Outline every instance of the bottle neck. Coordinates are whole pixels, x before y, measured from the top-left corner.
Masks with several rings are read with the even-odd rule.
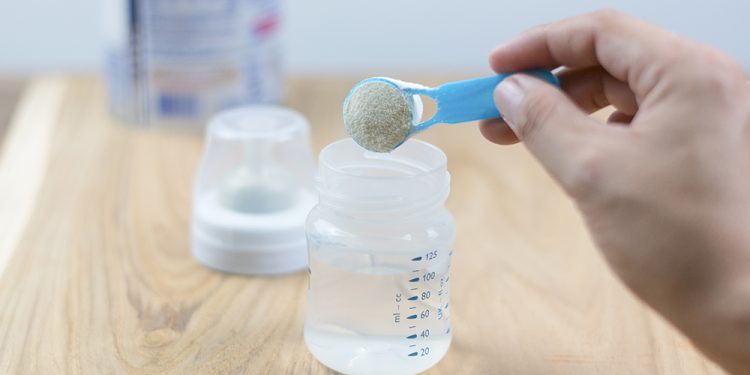
[[[335,195],[325,191],[319,191],[319,206],[336,214],[348,217],[377,220],[395,220],[434,215],[445,209],[444,205],[449,193],[449,185],[445,184],[443,189],[436,194],[416,199],[408,195],[394,195],[379,197],[375,199],[353,199]]]
[[[348,216],[389,217],[394,219],[408,215],[426,214],[442,209],[449,193],[450,183],[450,176],[447,171],[445,155],[437,148],[424,142],[413,140],[408,141],[390,153],[376,153],[364,151],[350,139],[333,143],[320,152],[320,166],[316,180],[320,206],[328,208]]]

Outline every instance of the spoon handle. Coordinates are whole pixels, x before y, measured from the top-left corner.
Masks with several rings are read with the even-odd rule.
[[[501,116],[494,103],[493,92],[496,86],[503,80],[514,73],[504,73],[493,76],[447,83],[431,90],[419,93],[432,97],[437,103],[437,111],[434,117],[416,126],[418,130],[422,130],[436,123],[444,123],[451,124],[467,122],[485,119],[497,118]],[[526,70],[522,73],[531,75],[559,87],[559,80],[549,71],[540,69]]]

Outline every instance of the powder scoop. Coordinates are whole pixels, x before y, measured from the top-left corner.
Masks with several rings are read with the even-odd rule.
[[[358,83],[352,88],[344,102],[344,121],[347,132],[359,145],[371,151],[380,152],[390,152],[411,136],[439,123],[453,124],[501,117],[494,103],[493,92],[495,88],[501,81],[514,73],[505,73],[488,77],[447,83],[435,88],[384,77],[368,78]],[[419,95],[424,95],[433,99],[437,105],[437,111],[433,117],[421,122],[423,105]],[[522,72],[559,86],[559,80],[549,71],[537,69]]]

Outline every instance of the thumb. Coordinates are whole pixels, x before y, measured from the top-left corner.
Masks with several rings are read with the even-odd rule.
[[[573,193],[579,181],[581,164],[587,163],[592,150],[597,148],[597,143],[592,140],[593,136],[601,132],[602,127],[584,113],[561,91],[548,83],[524,74],[515,74],[503,80],[496,88],[494,94],[495,103],[503,118],[519,139],[540,162],[569,192]]]

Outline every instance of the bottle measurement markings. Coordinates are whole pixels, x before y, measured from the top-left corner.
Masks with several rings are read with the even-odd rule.
[[[431,271],[427,268],[415,268],[410,273],[422,273],[420,276],[408,278],[408,283],[415,285],[407,290],[415,294],[406,298],[408,310],[416,310],[419,306],[420,302],[424,304],[427,301],[432,298],[435,291],[431,291],[428,285],[436,281],[437,276],[435,271]],[[445,289],[449,280],[447,276],[439,278],[440,283],[440,287],[437,293],[438,297],[437,306],[437,319],[440,320],[446,317],[443,312],[448,307],[447,303],[443,307],[443,302],[448,293]],[[417,325],[413,324],[408,327],[412,332],[405,338],[408,340],[417,340],[421,339],[426,340],[430,335],[430,329],[417,329]],[[411,258],[412,262],[432,262],[438,259],[439,254],[437,250],[428,252],[423,256],[419,256]],[[432,308],[428,307],[416,314],[408,315],[405,319],[412,320],[422,320],[429,319],[433,314]],[[430,346],[424,346],[414,351],[410,351],[407,356],[412,357],[425,356],[430,354]],[[417,348],[417,343],[407,345],[410,348]],[[420,291],[420,283],[425,283],[425,288]],[[447,254],[452,257],[452,250]],[[450,327],[446,332],[450,332]]]

